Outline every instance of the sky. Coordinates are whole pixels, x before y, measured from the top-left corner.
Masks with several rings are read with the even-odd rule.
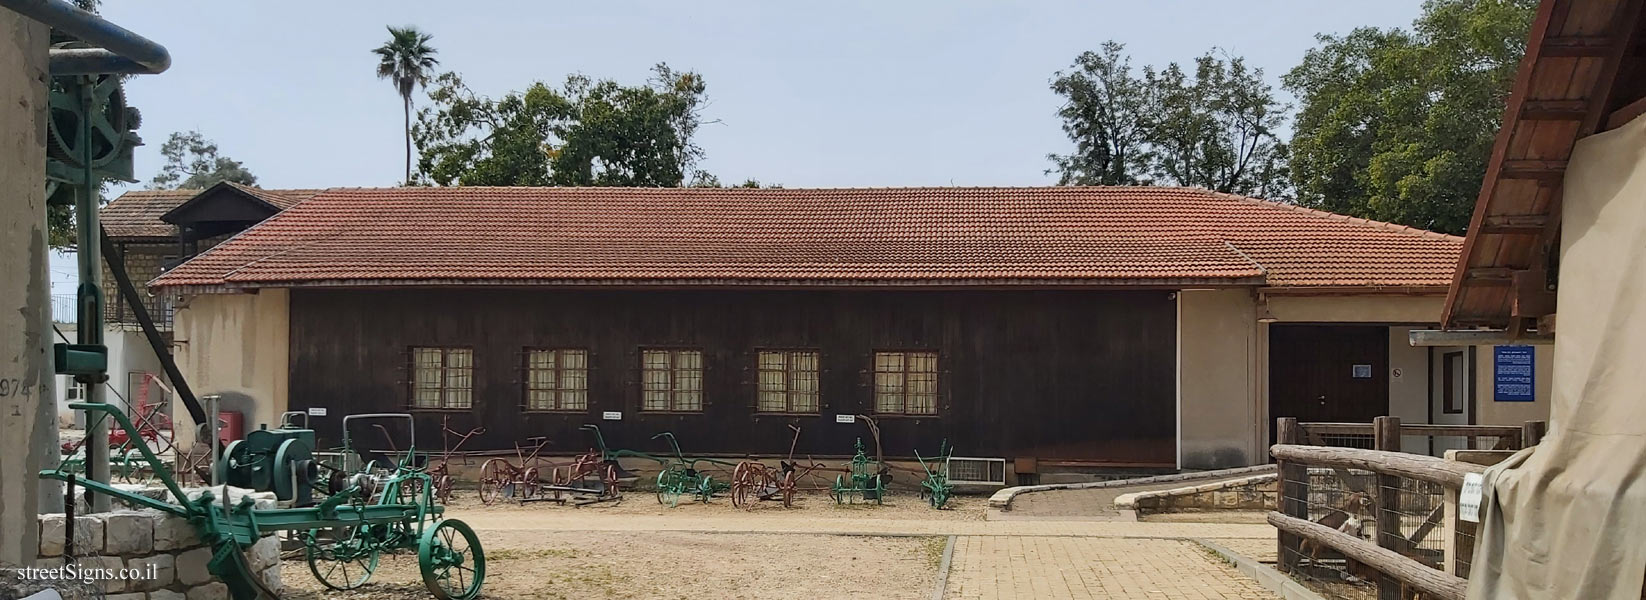
[[[1215,47],[1261,68],[1279,91],[1279,76],[1298,63],[1318,33],[1345,33],[1358,26],[1405,27],[1418,15],[1422,0],[1227,0],[982,2],[969,0],[792,2],[701,0],[687,3],[620,0],[593,2],[312,1],[204,2],[103,0],[104,17],[168,47],[174,65],[164,74],[137,77],[127,84],[129,102],[142,110],[136,177],[146,182],[160,167],[159,146],[172,131],[197,130],[217,142],[222,154],[244,162],[265,188],[395,185],[405,174],[401,103],[389,82],[376,78],[374,48],[387,40],[386,25],[414,25],[433,35],[441,70],[457,70],[477,93],[495,97],[538,81],[557,85],[573,72],[638,85],[658,61],[703,75],[708,98],[697,140],[707,155],[699,166],[730,184],[750,178],[791,187],[1055,184],[1046,155],[1069,150],[1056,113],[1061,101],[1047,88],[1054,73],[1111,38],[1125,44],[1135,67],[1189,61]],[[54,259],[54,281],[66,270],[72,293],[73,260]]]

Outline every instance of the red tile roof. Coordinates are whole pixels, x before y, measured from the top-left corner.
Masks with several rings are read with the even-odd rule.
[[[193,197],[202,190],[187,189],[183,190],[147,190],[126,192],[100,209],[99,222],[111,238],[175,238],[177,232],[175,226],[160,220],[160,216]]]
[[[100,209],[99,216],[100,223],[111,238],[127,239],[149,239],[174,241],[177,234],[176,226],[161,220],[162,216],[207,190],[201,189],[180,189],[176,190],[139,190],[126,192]],[[230,182],[224,182],[230,186],[282,210],[290,207],[322,191],[317,189],[282,189],[266,190]]]
[[[329,189],[242,233],[156,279],[153,286],[242,287],[320,285],[558,284],[837,285],[1155,284],[1234,283],[1282,286],[1445,287],[1459,253],[1461,238],[1197,189],[1136,187],[776,189],[642,188],[450,188]]]

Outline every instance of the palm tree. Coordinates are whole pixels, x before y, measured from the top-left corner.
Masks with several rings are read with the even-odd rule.
[[[388,30],[392,36],[388,42],[372,51],[381,59],[376,70],[379,78],[391,80],[403,101],[406,142],[406,183],[411,181],[412,144],[410,126],[410,111],[412,104],[412,93],[416,87],[426,83],[432,70],[439,63],[434,57],[437,51],[427,43],[433,38],[411,26],[397,28],[390,26]]]

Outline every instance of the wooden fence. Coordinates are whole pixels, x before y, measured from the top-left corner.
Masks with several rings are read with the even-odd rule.
[[[1547,421],[1529,421],[1518,426],[1416,424],[1402,424],[1398,417],[1379,417],[1391,421],[1399,430],[1400,437],[1424,437],[1432,441],[1456,440],[1466,450],[1516,450],[1536,445],[1547,431]],[[1299,422],[1300,443],[1311,445],[1404,451],[1419,453],[1428,452],[1423,448],[1387,448],[1376,444],[1376,431],[1374,423]]]
[[[1279,530],[1278,567],[1285,572],[1304,575],[1341,558],[1343,568],[1375,582],[1380,599],[1409,598],[1412,591],[1443,600],[1462,600],[1474,545],[1475,525],[1456,518],[1456,497],[1466,474],[1485,471],[1481,465],[1401,452],[1401,436],[1428,434],[1493,436],[1514,447],[1541,439],[1542,426],[1529,424],[1523,427],[1402,426],[1396,417],[1380,417],[1372,424],[1307,424],[1316,437],[1310,440],[1307,426],[1287,417],[1277,420],[1278,444],[1271,449],[1280,469],[1280,511],[1269,514],[1268,521]],[[1326,434],[1370,434],[1373,449],[1302,444]],[[1361,528],[1343,525],[1350,517],[1374,524],[1375,542],[1362,538]]]

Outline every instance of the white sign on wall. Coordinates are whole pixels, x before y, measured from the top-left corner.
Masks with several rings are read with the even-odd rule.
[[[856,422],[856,418],[855,415],[847,414],[837,414],[835,418],[836,423],[850,424]]]
[[[307,412],[308,416],[315,417],[326,417],[328,409],[325,407],[308,407]]]
[[[1483,474],[1470,473],[1465,475],[1458,499],[1458,516],[1464,521],[1476,523],[1480,523],[1480,510],[1483,497]]]
[[[621,421],[623,413],[619,411],[605,411],[602,416],[603,420],[614,421]]]

